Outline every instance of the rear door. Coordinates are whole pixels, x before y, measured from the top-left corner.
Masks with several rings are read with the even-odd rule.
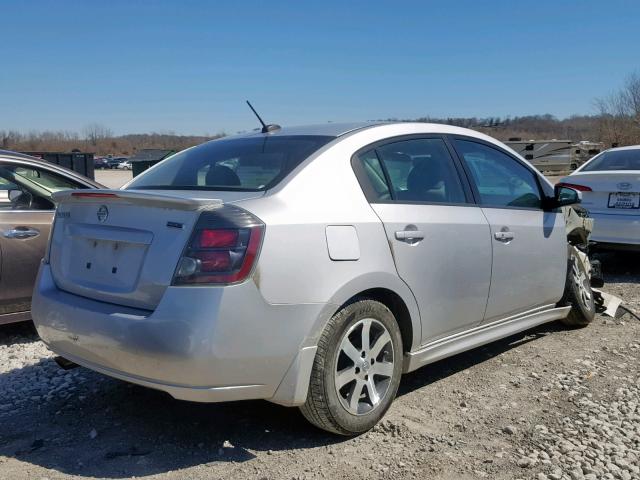
[[[456,137],[453,142],[471,180],[474,192],[490,225],[493,256],[491,286],[485,319],[486,323],[539,307],[555,304],[563,293],[566,276],[566,232],[562,211],[544,211],[542,207],[543,191],[536,172],[523,162],[495,145],[464,137]]]
[[[354,167],[372,207],[383,222],[399,276],[408,284],[418,302],[423,329],[422,344],[451,335],[474,326],[483,320],[489,289],[491,266],[491,250],[489,226],[480,208],[473,204],[470,191],[461,178],[459,168],[442,137],[412,137],[376,145],[361,152],[354,159]]]

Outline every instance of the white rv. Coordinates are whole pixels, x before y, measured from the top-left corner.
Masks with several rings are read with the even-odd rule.
[[[530,140],[526,141],[513,139],[504,143],[512,148],[542,172],[565,172],[577,167],[572,160],[572,146],[574,142],[567,140]]]

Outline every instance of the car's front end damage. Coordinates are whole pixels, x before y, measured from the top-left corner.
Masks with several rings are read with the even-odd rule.
[[[590,258],[588,254],[591,232],[593,231],[594,219],[589,216],[589,211],[578,205],[568,206],[563,208],[569,248],[574,249],[576,255],[584,265],[586,271],[589,272],[592,289],[595,295],[595,299],[598,311],[604,314],[614,317],[618,308],[623,301],[619,298],[598,289],[604,285],[601,262],[599,260]]]

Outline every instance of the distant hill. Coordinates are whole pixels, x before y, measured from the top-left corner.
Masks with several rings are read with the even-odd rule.
[[[599,116],[574,116],[564,119],[559,119],[549,114],[535,115],[515,117],[491,117],[481,118],[475,117],[449,118],[424,117],[413,119],[406,119],[406,121],[431,122],[458,126],[480,131],[503,141],[513,138],[520,138],[524,140],[535,139],[569,139],[575,141],[587,140],[598,141],[603,141],[601,132]]]

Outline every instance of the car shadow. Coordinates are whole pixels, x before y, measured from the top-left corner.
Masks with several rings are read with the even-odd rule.
[[[616,283],[638,283],[640,280],[640,252],[630,251],[597,251],[589,256],[593,259],[600,260],[605,282],[605,289],[607,282]]]
[[[28,321],[13,323],[0,325],[0,347],[5,346],[21,344],[27,344],[39,340],[39,338],[33,323],[34,322]]]
[[[334,445],[336,450],[345,439],[320,431],[307,423],[297,409],[286,408],[264,401],[250,401],[214,404],[200,404],[175,400],[164,393],[132,385],[80,368],[64,372],[49,358],[0,375],[0,391],[10,385],[14,390],[14,397],[25,400],[11,409],[0,412],[0,456],[13,457],[22,461],[67,474],[106,478],[120,478],[150,475],[221,462],[244,462],[255,457],[257,452],[272,452]],[[456,373],[481,363],[518,346],[564,328],[558,323],[550,323],[435,363],[404,376],[398,394],[402,396],[426,387]],[[42,382],[44,377],[60,377],[70,385],[50,396],[30,394],[28,381]],[[0,393],[0,409],[7,398]]]

